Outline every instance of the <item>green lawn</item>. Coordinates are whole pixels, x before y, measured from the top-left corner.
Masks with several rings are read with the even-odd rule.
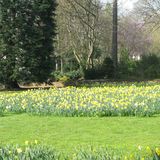
[[[148,118],[124,117],[97,118],[81,118],[51,117],[45,117],[31,116],[24,114],[22,115],[11,115],[0,117],[0,144],[10,144],[10,143],[23,145],[26,140],[32,141],[36,139],[40,142],[44,144],[50,145],[57,149],[65,151],[73,151],[74,148],[80,145],[85,146],[89,145],[100,146],[109,146],[117,148],[123,148],[131,150],[137,148],[138,145],[147,146],[160,146],[160,116]]]

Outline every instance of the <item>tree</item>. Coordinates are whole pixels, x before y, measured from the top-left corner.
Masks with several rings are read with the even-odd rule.
[[[144,26],[142,22],[138,22],[132,15],[133,14],[129,14],[124,16],[123,17],[119,23],[119,29],[118,33],[119,39],[118,37],[119,49],[120,51],[126,49],[127,49],[129,55],[127,55],[131,58],[138,58],[144,54],[149,53],[149,49],[150,49],[152,43],[152,39],[151,34],[148,33],[148,28]]]
[[[99,17],[98,31],[97,42],[98,43],[98,47],[101,51],[101,55],[99,59],[98,60],[98,61],[103,62],[106,57],[111,57],[112,43],[112,5],[111,3],[107,3],[107,4],[103,6],[100,12]]]
[[[137,19],[140,19],[143,24],[144,27],[147,28],[148,28],[147,33],[151,36],[152,42],[152,44],[150,48],[150,53],[153,53],[159,56],[160,54],[160,48],[159,43],[160,37],[159,39],[160,27],[160,1],[158,0],[141,0],[136,6],[134,10],[134,13],[137,17]]]
[[[115,0],[113,2],[113,27],[112,34],[113,32],[112,37],[112,59],[114,64],[115,70],[116,72],[118,60],[117,54],[118,56],[118,35],[117,37],[118,33],[118,2],[119,1]]]
[[[55,16],[56,2],[52,0],[0,0],[0,8],[1,12],[0,23],[1,30],[0,31],[0,41],[2,45],[0,52],[0,59],[1,57],[0,66],[1,70],[0,75],[0,81],[7,86],[12,87],[17,87],[17,83],[21,81],[31,81],[42,82],[46,80],[54,67],[54,54],[53,39],[55,36],[55,27],[56,27],[54,19]]]
[[[93,59],[94,50],[96,47],[98,29],[97,28],[99,22],[99,18],[100,4],[99,0],[84,0],[80,1],[76,0],[59,0],[58,13],[57,18],[59,23],[58,24],[58,31],[59,29],[58,38],[59,42],[58,49],[60,53],[59,54],[64,56],[64,48],[65,48],[71,52],[72,52],[76,59],[78,63],[83,69],[92,68],[94,64]],[[59,25],[61,24],[65,24],[65,28],[64,25]],[[66,33],[68,37],[66,39]]]
[[[137,5],[136,10],[137,14],[138,12],[141,18],[146,24],[150,24],[153,25],[154,28],[158,28],[157,27],[159,28],[160,24],[160,1],[158,0],[141,0]]]

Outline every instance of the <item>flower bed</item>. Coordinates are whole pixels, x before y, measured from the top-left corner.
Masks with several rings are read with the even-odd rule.
[[[35,90],[30,90],[22,92],[16,92],[12,93],[8,92],[0,92],[0,114],[9,113],[26,113],[40,115],[45,115],[68,116],[100,116],[98,117],[107,116],[151,116],[155,114],[160,114],[160,84],[147,85],[139,84],[137,85],[133,83],[132,85],[121,84],[113,85],[97,85],[90,87],[80,87],[78,88],[74,87],[60,88],[62,89],[55,88],[47,90],[41,90],[43,89]]]

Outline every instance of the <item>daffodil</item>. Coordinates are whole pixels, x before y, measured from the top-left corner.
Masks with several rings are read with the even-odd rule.
[[[151,155],[152,155],[152,151],[150,147],[148,145],[146,148],[147,153]]]
[[[160,111],[157,106],[159,104],[160,86],[156,84],[149,86],[145,86],[137,87],[135,82],[135,84],[129,86],[124,84],[123,85],[117,84],[116,85],[110,84],[111,85],[105,84],[100,86],[96,86],[97,84],[91,88],[83,87],[78,88],[74,87],[68,87],[60,89],[55,88],[47,90],[31,90],[24,92],[18,92],[11,94],[0,94],[0,103],[2,108],[4,108],[3,112],[7,112],[30,113],[41,115],[53,114],[75,116],[83,115],[86,116],[94,116],[109,115],[113,116],[118,115],[137,115],[146,116],[144,115],[150,116],[154,114],[159,113]]]
[[[139,145],[138,148],[140,150],[142,150],[142,146]]]
[[[38,141],[37,140],[33,141],[36,143],[34,144],[38,144]]]
[[[22,149],[21,148],[17,148],[17,153],[20,153],[18,154],[22,153]]]
[[[160,148],[156,148],[156,152],[159,157],[160,155]]]
[[[26,147],[29,143],[29,141],[25,141],[25,142]]]

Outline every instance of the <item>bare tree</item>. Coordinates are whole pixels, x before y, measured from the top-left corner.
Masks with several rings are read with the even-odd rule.
[[[130,14],[128,15],[127,15],[120,20],[119,25],[119,29],[118,34],[119,36],[118,41],[120,50],[123,49],[127,49],[128,53],[131,58],[135,57],[135,58],[139,57],[144,54],[148,53],[152,43],[152,39],[151,34],[148,33],[148,28],[142,25],[144,24],[137,21],[137,20],[133,18],[131,14]]]
[[[72,52],[78,63],[83,69],[93,68],[94,67],[94,63],[98,62],[94,60],[94,56],[96,48],[104,48],[100,44],[102,41],[102,35],[104,38],[104,33],[101,32],[105,31],[104,27],[105,28],[106,28],[106,32],[107,34],[109,26],[107,29],[106,26],[106,20],[104,24],[103,18],[102,14],[104,13],[101,4],[99,0],[80,0],[82,1],[74,0],[59,0],[59,4],[57,12],[58,30],[58,43],[60,43],[57,48],[58,48],[57,53],[58,51],[62,58],[65,54],[64,53],[69,51]],[[108,42],[108,47],[110,43],[111,42]]]
[[[140,0],[138,4],[137,2],[136,10],[136,14],[137,13],[139,14],[139,18],[140,18],[144,21],[144,25],[145,24],[152,26],[152,29],[155,30],[159,28],[160,26],[160,0]]]

